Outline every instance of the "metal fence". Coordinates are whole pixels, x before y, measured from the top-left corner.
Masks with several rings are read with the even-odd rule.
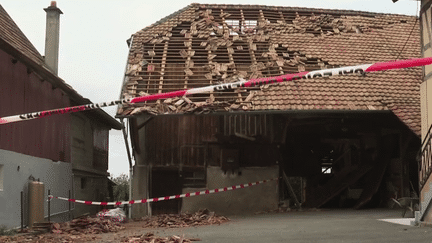
[[[432,125],[431,125],[422,143],[421,148],[421,160],[419,176],[420,184],[420,192],[430,176],[432,172],[432,135],[431,133]]]

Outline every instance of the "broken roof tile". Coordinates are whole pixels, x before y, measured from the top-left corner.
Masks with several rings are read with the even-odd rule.
[[[192,4],[134,34],[129,55],[129,64],[136,64],[136,58],[141,58],[156,66],[156,72],[150,73],[138,72],[141,78],[135,86],[134,95],[143,91],[150,94],[171,91],[175,85],[178,89],[198,87],[237,80],[237,75],[247,78],[277,76],[283,73],[292,73],[303,70],[312,70],[387,61],[397,59],[420,57],[420,31],[419,26],[412,27],[417,22],[414,16],[375,13],[346,10],[337,10],[249,5]],[[399,118],[419,135],[420,113],[419,88],[422,72],[420,67],[408,69],[369,73],[365,76],[349,75],[274,84],[264,88],[240,90],[230,96],[225,93],[215,92],[194,97],[189,97],[192,105],[197,102],[206,102],[211,95],[217,105],[226,104],[227,109],[239,99],[245,100],[254,89],[254,95],[247,100],[253,103],[254,107],[240,106],[239,109],[266,110],[278,109],[285,110],[307,109],[350,110],[391,110],[395,111],[396,107],[408,107]],[[242,22],[240,10],[245,14],[265,9],[264,16],[269,22],[261,22],[258,18],[246,28],[234,26],[236,35],[217,26],[224,26],[223,20],[220,16],[222,8],[226,20],[225,13],[231,14],[229,21],[237,20]],[[164,43],[152,44],[148,42],[163,35],[168,36],[166,49]],[[134,104],[122,108],[122,115],[127,114],[128,110],[134,110]],[[191,34],[186,41],[184,35],[196,29],[201,33],[197,35]],[[229,34],[234,43],[231,47],[224,36]],[[227,71],[215,71],[211,68],[223,66]],[[186,108],[181,108],[174,112],[187,112]],[[185,51],[184,41],[191,42]],[[151,57],[146,53],[155,51],[155,56]],[[125,85],[122,94],[128,89],[133,87]],[[159,72],[162,66],[166,67],[163,73]],[[283,12],[284,20],[280,16],[279,11]],[[193,68],[189,66],[191,60],[194,64]]]

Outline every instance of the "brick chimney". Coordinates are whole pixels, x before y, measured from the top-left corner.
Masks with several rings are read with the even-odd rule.
[[[52,1],[49,7],[44,9],[46,13],[46,29],[45,52],[45,62],[57,76],[58,73],[58,66],[59,44],[59,36],[60,18],[60,14],[64,14],[56,5],[56,1]]]

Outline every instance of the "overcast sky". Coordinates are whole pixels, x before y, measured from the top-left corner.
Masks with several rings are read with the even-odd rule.
[[[57,5],[62,11],[60,23],[60,39],[59,76],[85,97],[96,103],[119,99],[121,85],[123,80],[128,50],[126,41],[132,34],[170,14],[196,1],[180,0],[160,1],[138,0],[58,0]],[[251,4],[281,6],[355,10],[384,13],[393,13],[411,15],[417,15],[418,10],[418,1],[408,0],[399,0],[396,4],[389,0],[280,0],[266,1],[262,0],[204,1],[198,3],[210,3]],[[44,8],[50,5],[50,0],[1,0],[0,3],[40,53],[44,56],[44,47],[46,19]],[[122,132],[113,130],[110,132],[109,165],[109,171],[112,175],[116,176],[122,173],[128,173],[128,163]],[[115,116],[115,107],[103,109],[111,115]]]

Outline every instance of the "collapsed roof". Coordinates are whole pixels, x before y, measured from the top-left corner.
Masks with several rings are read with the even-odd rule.
[[[240,78],[248,79],[330,68],[420,57],[420,31],[416,16],[411,16],[353,11],[247,5],[214,5],[192,4],[132,35],[125,79],[122,90],[122,98],[134,97],[236,81]],[[258,87],[240,88],[236,90],[194,95],[158,101],[126,105],[118,109],[117,116],[132,116],[142,113],[163,114],[219,111],[331,110],[390,110],[418,135],[420,134],[420,85],[422,77],[422,67],[415,67],[406,69],[372,73],[365,76],[353,75],[301,80]]]

